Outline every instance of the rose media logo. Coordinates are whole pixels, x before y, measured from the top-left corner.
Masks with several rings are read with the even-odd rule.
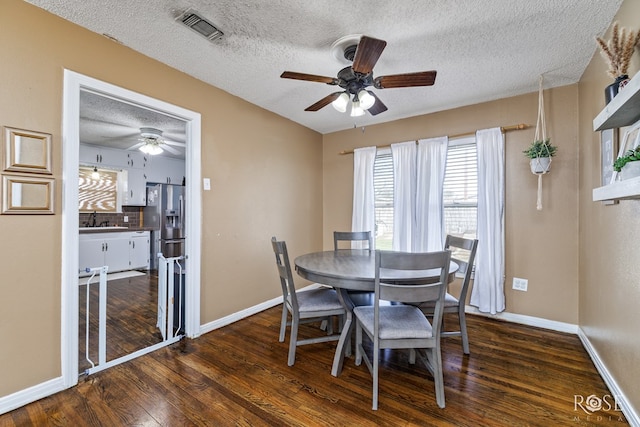
[[[608,394],[607,395],[599,396],[593,394],[588,396],[580,395],[574,395],[574,411],[578,413],[574,418],[575,421],[581,421],[580,417],[584,412],[587,421],[625,421],[616,397]]]

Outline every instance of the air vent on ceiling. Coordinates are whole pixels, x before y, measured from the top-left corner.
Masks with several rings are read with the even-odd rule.
[[[198,12],[190,8],[175,19],[182,23],[194,31],[211,41],[218,40],[223,37],[224,33],[209,21],[201,16]]]

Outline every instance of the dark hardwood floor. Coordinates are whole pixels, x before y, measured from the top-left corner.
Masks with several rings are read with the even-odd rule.
[[[621,413],[605,408],[591,413],[575,403],[577,399],[585,409],[587,396],[601,398],[609,393],[577,336],[503,322],[478,316],[468,316],[471,355],[463,356],[459,338],[444,339],[443,350],[446,409],[436,406],[432,377],[422,364],[409,365],[404,351],[385,351],[381,368],[379,410],[371,411],[371,378],[365,365],[354,366],[353,357],[346,359],[342,374],[336,378],[330,375],[335,342],[298,347],[295,366],[287,367],[287,343],[277,342],[281,308],[276,307],[206,334],[195,340],[185,339],[179,343],[91,376],[83,376],[77,386],[0,416],[0,426],[179,426],[424,426],[445,425],[468,426],[586,426],[627,425]],[[301,326],[301,337],[320,333],[316,324]]]

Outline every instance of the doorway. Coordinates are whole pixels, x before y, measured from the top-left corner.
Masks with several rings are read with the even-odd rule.
[[[189,274],[185,275],[184,288],[184,332],[187,337],[197,337],[200,333],[200,224],[199,220],[201,213],[200,184],[201,180],[200,155],[200,131],[201,117],[198,113],[67,70],[65,70],[63,125],[63,203],[62,214],[63,218],[62,237],[63,254],[62,263],[62,375],[66,387],[70,387],[78,383],[79,326],[78,315],[79,311],[78,278],[79,264],[78,260],[79,250],[78,226],[79,222],[78,203],[78,179],[80,136],[80,93],[86,91],[183,121],[186,128],[185,177],[185,189],[187,204],[185,219],[185,257],[188,261]],[[135,355],[145,354],[139,351]]]

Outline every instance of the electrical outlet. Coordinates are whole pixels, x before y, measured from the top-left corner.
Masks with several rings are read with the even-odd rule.
[[[527,291],[528,285],[528,280],[526,279],[514,277],[513,280],[513,289],[523,291]]]
[[[123,222],[126,223],[130,222],[129,221],[129,220],[128,216],[124,216],[123,218]]]

